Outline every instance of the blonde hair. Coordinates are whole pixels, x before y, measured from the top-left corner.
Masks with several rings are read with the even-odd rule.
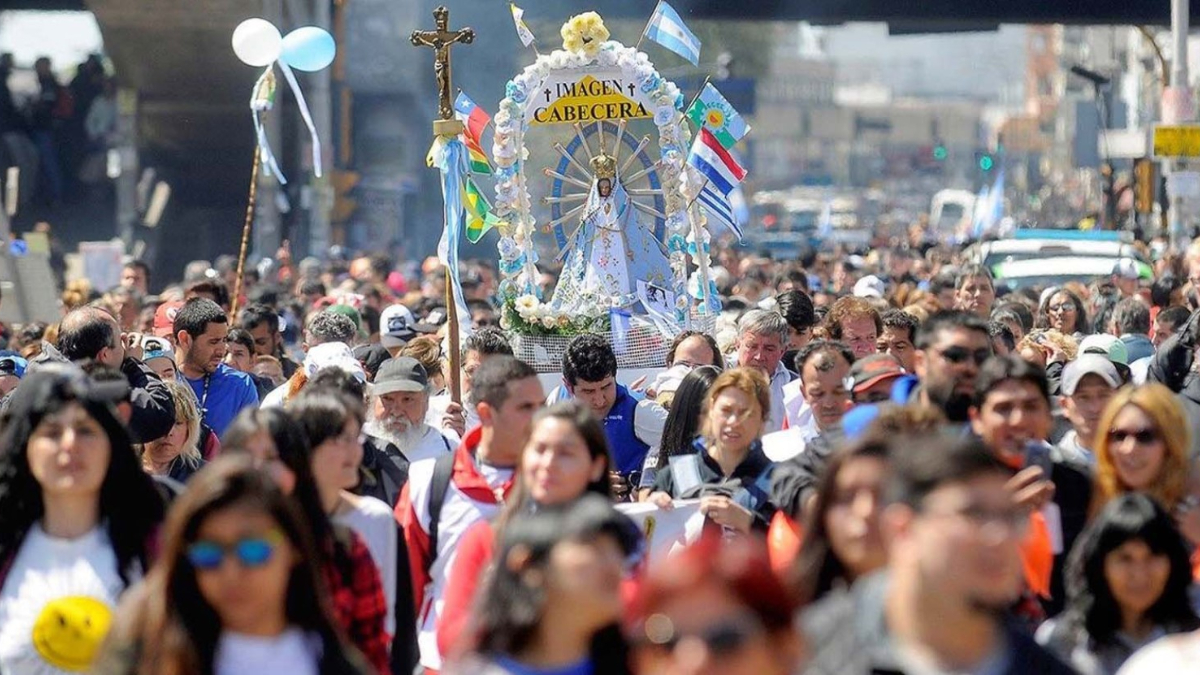
[[[1073,337],[1053,329],[1039,329],[1028,332],[1017,344],[1014,351],[1019,352],[1025,349],[1030,348],[1040,351],[1047,356],[1049,356],[1048,348],[1038,342],[1039,337],[1052,344],[1062,351],[1067,360],[1074,360],[1078,352],[1078,343]]]
[[[1116,418],[1127,406],[1134,406],[1152,420],[1166,449],[1162,466],[1154,483],[1145,491],[1169,511],[1173,511],[1185,494],[1189,477],[1188,456],[1190,444],[1189,426],[1182,407],[1170,389],[1160,383],[1148,383],[1138,387],[1126,387],[1118,391],[1104,409],[1098,425],[1094,449],[1097,462],[1095,485],[1094,511],[1099,509],[1111,499],[1131,490],[1120,482],[1110,450],[1109,434]]]
[[[723,371],[713,382],[704,400],[703,415],[704,422],[700,425],[707,436],[707,429],[709,425],[709,415],[718,396],[726,389],[734,388],[745,394],[757,405],[762,421],[766,421],[770,415],[771,397],[770,385],[765,375],[757,369],[745,367],[739,367]]]
[[[199,443],[201,415],[194,391],[187,384],[173,380],[167,380],[163,383],[171,394],[174,403],[176,422],[183,420],[187,425],[188,435],[180,452],[180,456],[197,460],[202,459]]]
[[[399,350],[398,355],[410,357],[418,361],[425,369],[428,377],[431,378],[442,375],[442,351],[440,341],[430,336],[420,336],[411,340]]]

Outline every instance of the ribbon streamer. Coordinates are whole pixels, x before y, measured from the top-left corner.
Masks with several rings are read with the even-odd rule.
[[[286,184],[287,180],[278,165],[269,143],[260,114],[273,108],[275,93],[275,79],[273,66],[268,66],[257,80],[253,90],[250,105],[259,151],[263,160],[264,171],[267,176],[275,175],[281,184]]]
[[[463,182],[467,169],[465,146],[458,137],[443,141],[440,136],[429,153],[441,173],[441,184],[444,201],[444,215],[445,225],[438,247],[439,260],[450,272],[450,280],[460,328],[460,340],[471,334],[470,312],[464,298],[459,273],[459,241],[462,234],[465,211],[463,201],[464,187]],[[458,349],[459,345],[451,345],[452,349]]]
[[[310,133],[312,148],[313,170],[316,177],[322,177],[321,149],[318,134],[305,98],[292,70],[285,60],[281,59],[278,62],[290,87],[295,95],[302,118]]]

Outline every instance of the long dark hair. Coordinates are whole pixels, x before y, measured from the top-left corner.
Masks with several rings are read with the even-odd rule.
[[[352,420],[356,420],[360,427],[364,424],[364,411],[361,399],[356,400],[338,390],[330,388],[315,389],[310,387],[287,404],[287,412],[299,422],[308,438],[311,450],[343,433],[345,426]]]
[[[145,587],[133,599],[127,627],[116,628],[113,640],[118,646],[123,639],[132,641],[141,651],[136,673],[177,675],[200,675],[213,672],[213,661],[222,626],[215,610],[204,598],[196,581],[196,571],[186,556],[186,548],[194,542],[203,523],[214,514],[233,508],[252,508],[271,517],[298,555],[290,574],[285,603],[287,623],[319,637],[321,643],[319,671],[323,673],[351,674],[367,672],[360,656],[342,640],[332,617],[327,589],[318,564],[314,538],[295,502],[287,498],[265,474],[257,470],[247,457],[222,456],[205,467],[190,482],[187,490],[175,503],[165,527],[161,560],[148,576]]]
[[[1186,545],[1172,518],[1155,499],[1141,493],[1126,493],[1111,500],[1081,534],[1068,558],[1066,567],[1067,595],[1066,621],[1085,630],[1092,641],[1099,644],[1112,644],[1121,624],[1121,612],[1104,575],[1104,561],[1110,553],[1129,541],[1141,541],[1156,555],[1166,556],[1170,562],[1171,570],[1165,587],[1160,597],[1146,612],[1146,616],[1159,626],[1171,631],[1190,631],[1200,627],[1200,620],[1190,605],[1189,590],[1192,579],[1192,570]]]
[[[323,561],[329,557],[327,544],[332,540],[332,524],[324,509],[311,470],[311,446],[304,429],[295,419],[281,408],[251,408],[243,411],[228,428],[222,440],[222,454],[244,454],[251,438],[260,433],[265,433],[271,438],[281,461],[295,476],[295,486],[291,495],[301,510],[307,517]]]
[[[714,366],[702,366],[694,369],[683,378],[677,390],[664,425],[657,467],[659,471],[668,465],[670,457],[691,453],[693,442],[698,433],[703,414],[704,401],[712,384],[722,371]]]
[[[546,419],[557,419],[569,423],[582,438],[587,446],[590,458],[594,460],[599,457],[604,458],[604,469],[598,479],[589,481],[583,494],[597,494],[611,500],[613,496],[608,474],[613,465],[606,434],[603,427],[587,406],[574,399],[568,399],[539,410],[533,418],[532,426],[536,426]],[[495,522],[494,531],[498,536],[508,522],[519,514],[527,513],[533,508],[528,493],[528,489],[520,478],[520,469],[512,492],[502,512]]]
[[[546,508],[512,521],[498,538],[494,565],[478,595],[475,609],[473,635],[477,652],[485,656],[517,656],[531,644],[543,619],[546,594],[545,583],[531,583],[531,571],[547,569],[553,548],[563,541],[587,541],[602,533],[614,536],[630,555],[637,547],[640,534],[634,524],[614,509],[607,498],[588,494],[569,504]],[[597,631],[593,636],[590,654],[593,661],[593,672],[620,675],[631,673],[628,663],[628,646],[617,623]],[[528,553],[528,559],[520,570],[505,563],[518,548]]]
[[[1058,287],[1052,293],[1047,293],[1044,300],[1039,307],[1035,328],[1044,329],[1050,328],[1049,315],[1049,307],[1053,298],[1060,294],[1067,296],[1068,300],[1075,306],[1076,314],[1074,332],[1081,333],[1089,331],[1093,326],[1089,321],[1087,310],[1081,298],[1075,293],[1065,287]]]
[[[871,458],[887,461],[890,451],[888,442],[880,435],[870,435],[862,440],[834,454],[827,466],[820,481],[806,524],[799,554],[788,575],[787,581],[801,606],[816,601],[832,590],[836,582],[847,580],[847,570],[831,547],[826,517],[834,502],[838,475],[843,467],[856,459]],[[795,518],[800,514],[788,514]]]
[[[0,420],[0,570],[4,569],[17,553],[31,527],[44,516],[44,508],[41,487],[31,472],[26,448],[33,433],[46,417],[57,414],[73,403],[78,403],[103,429],[110,445],[110,458],[99,496],[99,518],[106,525],[122,581],[128,586],[132,576],[149,568],[149,550],[154,532],[163,520],[165,508],[163,497],[150,477],[144,472],[131,444],[128,432],[117,417],[106,385],[90,381],[76,366],[55,364],[42,367],[24,378]]]

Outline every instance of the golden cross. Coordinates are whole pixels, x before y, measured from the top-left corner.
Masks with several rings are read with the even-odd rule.
[[[435,60],[434,69],[439,91],[439,103],[438,118],[434,123],[434,135],[455,135],[462,131],[462,123],[455,119],[451,97],[451,48],[455,43],[470,44],[475,40],[475,31],[469,27],[452,32],[449,28],[449,10],[443,6],[439,6],[433,12],[436,28],[431,31],[414,31],[409,39],[414,46],[426,46],[435,49]]]

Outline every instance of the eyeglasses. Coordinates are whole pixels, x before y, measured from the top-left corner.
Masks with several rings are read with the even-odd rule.
[[[1138,445],[1145,445],[1157,441],[1159,438],[1158,431],[1151,429],[1126,430],[1122,429],[1114,429],[1109,432],[1109,438],[1112,443],[1119,444],[1124,443],[1126,439],[1133,438]]]
[[[947,360],[954,364],[959,365],[966,363],[968,360],[972,360],[977,366],[983,364],[992,354],[990,349],[983,348],[972,351],[964,347],[953,346],[943,350],[939,350],[940,355]]]
[[[760,620],[752,614],[745,613],[738,616],[719,621],[697,630],[687,632],[678,630],[671,619],[661,614],[652,615],[645,621],[645,636],[641,643],[666,652],[673,652],[682,641],[690,638],[700,641],[712,657],[718,659],[734,655],[749,644],[752,640],[763,634],[765,630]]]
[[[1075,311],[1075,304],[1068,302],[1062,302],[1056,304],[1048,305],[1047,307],[1048,311],[1060,312]]]
[[[244,568],[256,568],[265,565],[270,559],[275,549],[283,540],[283,536],[277,531],[272,531],[261,537],[249,537],[243,538],[229,545],[224,545],[211,541],[197,541],[187,548],[186,555],[192,566],[198,570],[210,571],[219,568],[228,554],[232,554]]]

